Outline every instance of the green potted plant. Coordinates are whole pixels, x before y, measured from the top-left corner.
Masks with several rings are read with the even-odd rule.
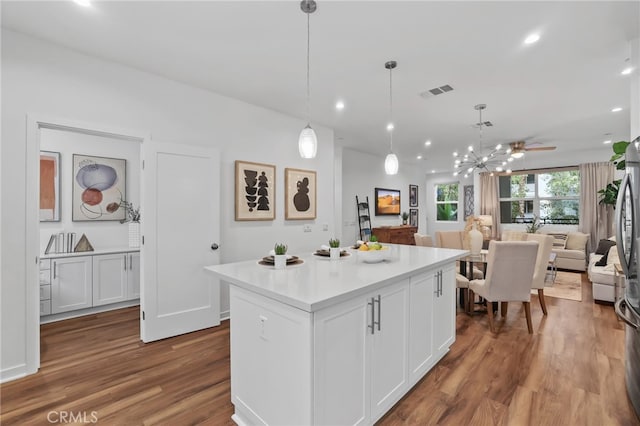
[[[286,265],[286,260],[287,256],[286,253],[288,248],[286,244],[280,243],[276,243],[274,247],[274,269],[284,269]]]
[[[330,248],[329,250],[330,254],[330,259],[334,260],[340,258],[340,240],[338,239],[333,238],[329,240],[329,244]]]
[[[401,213],[403,214],[401,215],[402,219],[402,224],[405,225],[406,225],[409,217],[409,215],[406,211]]]
[[[621,179],[615,179],[604,188],[598,191],[600,197],[599,204],[610,205],[615,207],[618,193],[621,182]],[[630,142],[624,141],[618,141],[611,146],[614,153],[609,160],[615,164],[617,170],[624,170],[626,166],[625,155],[626,150]]]

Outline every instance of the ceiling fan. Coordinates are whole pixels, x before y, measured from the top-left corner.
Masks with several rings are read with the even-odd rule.
[[[525,151],[543,151],[554,150],[557,148],[554,146],[537,146],[542,144],[538,142],[528,144],[524,141],[519,141],[510,142],[509,144],[511,151],[511,156],[515,158],[520,158],[524,155]]]

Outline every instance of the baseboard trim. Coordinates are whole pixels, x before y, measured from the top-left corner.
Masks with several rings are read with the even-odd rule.
[[[26,364],[19,364],[21,365],[14,366],[0,371],[0,383],[3,383],[11,381],[22,378],[28,375],[27,368]]]
[[[40,324],[44,324],[93,314],[129,307],[140,305],[140,299],[126,301],[112,304],[65,312],[51,315],[41,316],[40,320]]]
[[[229,320],[230,318],[230,310],[227,310],[220,313],[220,321]]]

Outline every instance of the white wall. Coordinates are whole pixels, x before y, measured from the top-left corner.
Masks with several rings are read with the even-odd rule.
[[[424,172],[418,168],[401,163],[397,175],[390,176],[385,174],[384,167],[384,158],[346,148],[343,148],[342,157],[342,229],[343,243],[350,244],[359,239],[359,229],[357,220],[356,195],[362,199],[369,197],[371,221],[372,227],[402,225],[402,220],[400,216],[376,216],[374,206],[374,188],[399,189],[401,193],[401,212],[409,212],[409,184],[418,185],[419,192],[418,207],[419,213],[418,232],[425,232],[426,225],[425,218],[426,204],[424,194],[424,186],[425,176]]]
[[[1,232],[2,272],[0,375],[2,379],[25,373],[27,328],[25,287],[39,284],[25,281],[26,269],[35,267],[33,260],[25,257],[25,177],[26,159],[25,150],[27,113],[85,123],[96,123],[105,128],[136,129],[152,135],[154,140],[178,143],[215,146],[220,150],[222,162],[219,181],[212,175],[212,183],[221,187],[221,257],[223,262],[260,257],[270,249],[275,241],[288,242],[292,253],[310,251],[324,242],[334,233],[338,234],[334,221],[341,208],[334,194],[334,146],[333,130],[314,124],[319,140],[318,156],[312,160],[300,160],[297,149],[298,134],[305,125],[305,121],[126,67],[87,56],[3,29],[2,36],[2,154],[1,180],[3,201],[1,208],[2,222]],[[276,164],[276,220],[265,222],[234,222],[233,195],[234,160],[239,160]],[[317,219],[312,221],[284,221],[284,170],[285,166],[317,171],[318,191]],[[228,292],[223,288],[221,312],[228,309]],[[303,233],[302,228],[306,223],[312,226],[312,233]],[[328,225],[329,231],[321,231],[323,223]]]
[[[78,241],[84,233],[95,249],[124,248],[128,247],[128,226],[122,224],[118,221],[96,221],[92,222],[82,221],[73,222],[71,205],[73,176],[72,163],[73,154],[126,159],[126,178],[125,199],[130,202],[136,207],[140,207],[140,143],[134,141],[91,135],[70,131],[44,128],[40,133],[40,150],[60,152],[60,167],[61,213],[59,222],[40,222],[40,253],[43,254],[51,234],[75,232]]]

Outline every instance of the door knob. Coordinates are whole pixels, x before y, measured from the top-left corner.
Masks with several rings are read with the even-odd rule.
[[[216,243],[214,243],[211,245],[211,249],[213,250],[217,250],[219,247],[220,246]]]

